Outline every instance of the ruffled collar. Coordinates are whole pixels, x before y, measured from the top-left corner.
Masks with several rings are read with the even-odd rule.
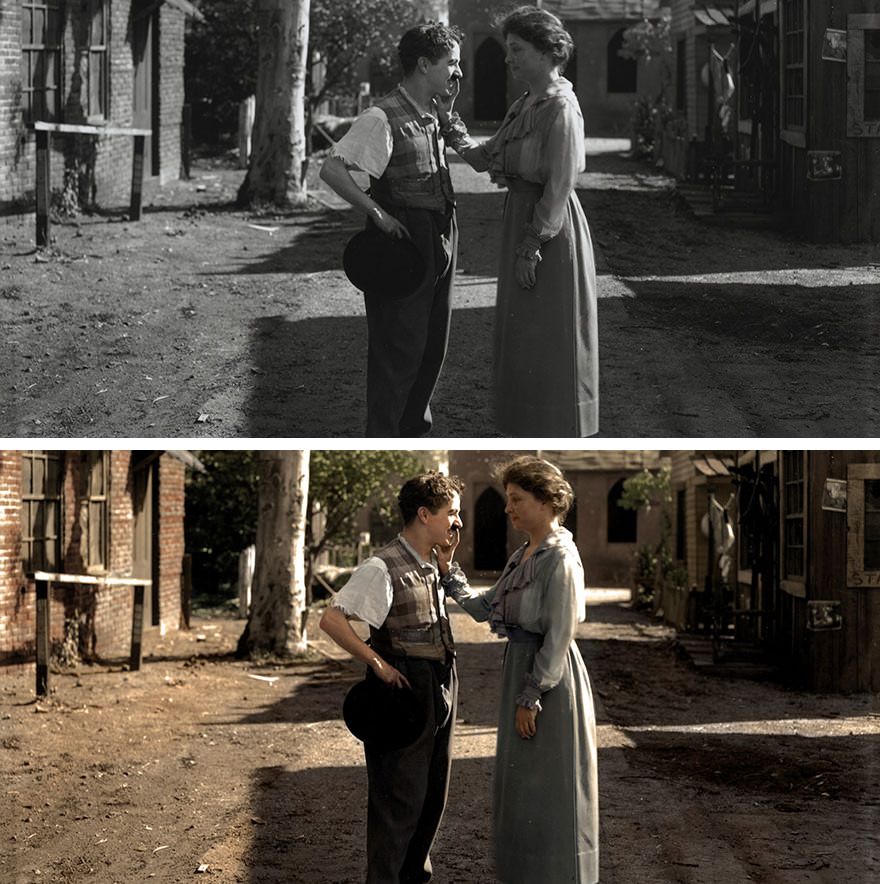
[[[523,111],[523,106],[530,93],[526,91],[515,100],[508,111],[499,131],[505,131],[505,140],[523,137],[534,128],[543,107],[548,101],[558,98],[569,98],[576,101],[573,86],[566,78],[561,77],[552,83],[546,92],[535,100],[536,101]]]
[[[489,620],[492,631],[500,635],[507,635],[508,616],[515,612],[509,610],[506,601],[507,596],[515,590],[528,586],[534,579],[536,564],[543,554],[549,550],[556,548],[576,549],[571,531],[563,527],[559,527],[547,535],[532,555],[523,563],[522,558],[529,542],[519,547],[510,558],[496,589]]]

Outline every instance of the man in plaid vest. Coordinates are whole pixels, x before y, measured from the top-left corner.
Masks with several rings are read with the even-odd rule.
[[[415,884],[430,881],[432,870],[430,851],[446,805],[457,694],[453,641],[434,548],[459,542],[461,481],[435,472],[409,479],[397,497],[404,526],[398,537],[360,565],[323,614],[320,626],[338,645],[369,667],[368,677],[375,676],[387,684],[413,691],[425,715],[424,727],[413,743],[401,749],[390,749],[366,741],[364,748],[368,777],[367,884]],[[370,625],[370,643],[363,642],[348,620],[358,619]]]
[[[457,255],[457,232],[453,191],[435,103],[438,98],[451,108],[461,76],[459,44],[462,36],[457,28],[430,22],[406,31],[397,48],[403,71],[402,83],[359,116],[322,165],[321,178],[351,205],[365,213],[368,226],[372,224],[390,236],[409,236],[425,260],[426,274],[419,289],[402,299],[391,299],[381,291],[364,292],[368,327],[367,436],[410,437],[425,435],[432,426],[430,403],[446,354],[451,314],[451,295]],[[351,168],[370,174],[370,192],[363,192],[350,173]]]

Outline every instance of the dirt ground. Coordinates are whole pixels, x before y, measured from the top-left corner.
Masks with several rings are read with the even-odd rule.
[[[152,189],[143,220],[134,224],[118,213],[54,225],[52,248],[35,251],[33,218],[0,224],[0,321],[2,325],[0,435],[18,437],[359,437],[364,429],[365,322],[362,300],[339,270],[344,243],[361,225],[354,213],[316,185],[312,210],[282,215],[242,213],[231,204],[242,173],[221,163],[200,162],[191,179]],[[676,193],[674,182],[638,161],[594,143],[579,192],[591,224],[599,264],[601,396],[601,437],[752,436],[871,436],[880,434],[880,405],[877,395],[880,252],[876,246],[815,246],[767,228],[714,223],[692,216]],[[435,397],[435,437],[497,437],[490,406],[491,330],[502,193],[459,161],[453,163],[462,237],[449,359]]]
[[[365,776],[360,746],[340,721],[341,698],[360,672],[320,640],[307,663],[258,667],[230,657],[243,621],[196,618],[192,631],[148,636],[145,664],[138,673],[110,663],[52,675],[51,697],[35,702],[32,672],[6,675],[0,683],[0,753],[4,802],[0,878],[5,884],[162,882],[168,884],[203,880],[245,884],[348,884],[362,880]],[[615,598],[594,593],[589,619],[578,635],[598,701],[602,884],[866,884],[880,877],[880,709],[875,696],[818,696],[767,682],[723,678],[699,671],[682,657],[669,630]],[[490,829],[490,795],[502,644],[459,611],[453,611],[462,689],[449,807],[434,853],[437,884],[482,884],[493,881]]]

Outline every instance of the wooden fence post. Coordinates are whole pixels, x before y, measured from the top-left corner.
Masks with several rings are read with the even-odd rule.
[[[133,609],[131,639],[130,662],[129,667],[130,671],[136,671],[140,669],[142,657],[143,616],[144,606],[144,593],[145,587],[141,585],[135,585],[133,591]]]
[[[50,132],[42,130],[36,130],[35,134],[36,148],[36,243],[38,247],[49,245],[50,227],[49,209],[50,195],[50,157],[49,148]]]
[[[145,143],[146,139],[144,135],[134,135],[134,144],[132,172],[130,216],[132,220],[140,220],[142,207],[142,196],[144,172],[144,163]]]
[[[45,580],[36,580],[36,696],[47,696],[49,687],[49,654],[50,642],[49,638],[50,624],[49,599],[49,582]]]

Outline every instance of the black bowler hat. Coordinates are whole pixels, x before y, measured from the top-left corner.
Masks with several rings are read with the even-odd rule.
[[[348,691],[343,704],[343,715],[346,725],[353,735],[370,747],[386,751],[401,749],[413,743],[425,727],[425,713],[415,693],[408,687],[393,687],[370,675],[356,684]]]
[[[343,256],[344,272],[352,284],[361,291],[378,293],[393,298],[403,298],[413,293],[424,280],[426,269],[424,259],[412,241],[406,237],[396,237],[384,233],[373,225],[352,237],[347,244]]]

